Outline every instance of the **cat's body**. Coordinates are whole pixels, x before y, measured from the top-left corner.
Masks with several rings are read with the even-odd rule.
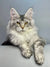
[[[34,49],[34,53],[35,59],[37,62],[37,63],[42,64],[44,59],[43,54],[43,47],[45,43],[45,41],[43,41],[43,39],[38,36],[37,29],[34,23],[34,22],[33,18],[32,20],[33,12],[32,8],[31,8],[27,11],[25,15],[21,15],[21,16],[18,14],[14,8],[13,7],[10,11],[10,14],[11,18],[8,24],[7,29],[7,34],[8,38],[12,44],[16,45],[17,47],[17,44],[20,48],[23,56],[27,58],[29,58],[32,54],[32,49],[31,49],[33,45]]]
[[[31,46],[35,41],[39,39],[37,32],[38,31],[34,28],[28,28],[27,30],[27,27],[25,31],[23,31],[23,30],[19,32],[16,31],[11,29],[8,31],[8,34],[10,39],[14,44],[15,45],[23,45],[21,44],[26,43]]]

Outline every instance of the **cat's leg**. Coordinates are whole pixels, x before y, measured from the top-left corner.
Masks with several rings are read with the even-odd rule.
[[[21,45],[19,45],[19,46],[21,50],[22,55],[26,58],[30,58],[32,54],[32,52],[29,46],[25,43]]]
[[[44,54],[43,50],[44,46],[44,42],[40,40],[36,42],[35,41],[34,48],[34,55],[36,63],[41,65],[42,63],[43,65],[44,59]]]

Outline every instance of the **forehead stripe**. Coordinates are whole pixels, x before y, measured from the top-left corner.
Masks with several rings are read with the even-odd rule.
[[[21,20],[23,21],[24,19],[24,15],[20,15]]]

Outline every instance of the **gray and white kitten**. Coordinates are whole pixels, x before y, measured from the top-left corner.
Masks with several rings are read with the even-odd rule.
[[[25,15],[19,15],[17,11],[13,8],[11,8],[10,13],[10,18],[11,18],[8,23],[7,30],[7,34],[8,38],[10,41],[12,43],[17,46],[18,45],[20,47],[22,55],[27,58],[29,58],[33,53],[34,52],[35,60],[38,64],[42,64],[44,60],[43,50],[44,44],[45,46],[45,41],[40,37],[38,36],[37,29],[34,23],[34,19],[32,18],[33,16],[33,9],[31,8],[29,8],[27,12],[26,11]],[[32,47],[33,49],[34,51],[32,51]]]

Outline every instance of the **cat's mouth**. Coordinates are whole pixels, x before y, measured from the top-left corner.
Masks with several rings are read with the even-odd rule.
[[[26,31],[22,29],[21,31],[24,32]]]
[[[19,30],[21,31],[17,31],[20,32],[25,32],[25,30]]]

